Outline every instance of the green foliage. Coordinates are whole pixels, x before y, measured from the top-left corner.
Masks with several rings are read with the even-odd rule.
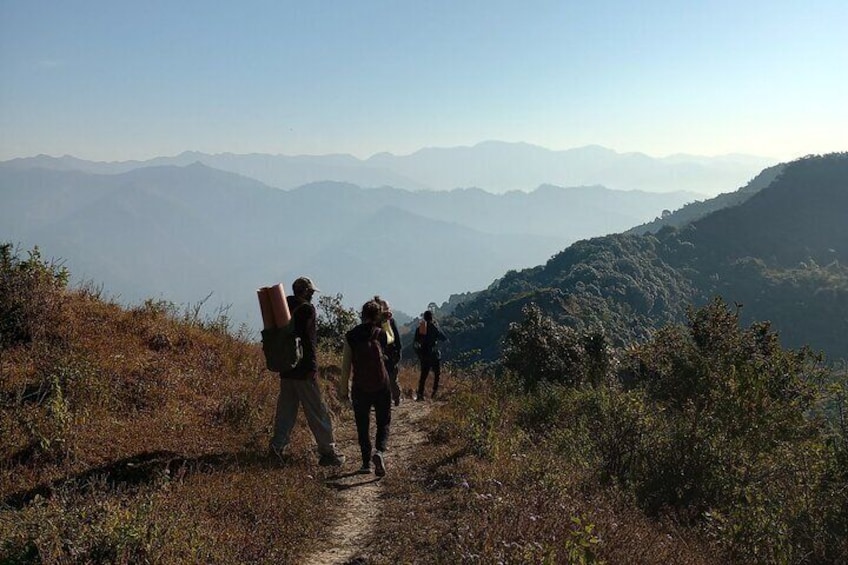
[[[63,301],[61,292],[67,285],[69,274],[65,268],[54,263],[43,261],[38,246],[29,251],[27,259],[22,259],[10,243],[2,243],[0,247],[0,349],[20,344],[27,344],[40,337],[57,337],[56,332]]]
[[[572,517],[571,522],[571,528],[569,532],[569,536],[565,541],[565,553],[567,563],[578,565],[589,565],[603,562],[596,555],[596,547],[601,541],[595,533],[595,525],[578,517]]]
[[[342,351],[344,344],[344,335],[358,323],[359,316],[355,310],[344,306],[342,293],[334,296],[324,295],[319,298],[318,303],[317,334],[321,345],[333,351]]]
[[[733,562],[839,562],[848,558],[848,451],[846,447],[845,407],[846,374],[831,371],[809,349],[784,350],[766,322],[741,327],[739,308],[729,308],[718,298],[699,309],[689,309],[687,325],[663,328],[651,341],[629,350],[619,371],[620,383],[603,380],[593,386],[580,386],[588,372],[583,364],[571,363],[572,378],[554,378],[545,374],[528,393],[513,398],[517,424],[540,445],[561,453],[564,459],[584,470],[588,482],[623,489],[648,516],[672,514],[679,523],[694,525],[714,541]],[[524,351],[544,363],[553,361],[561,341],[540,341],[537,334],[549,334],[559,329],[532,310],[525,329]],[[512,393],[503,388],[500,404]],[[578,351],[578,339],[568,342]]]
[[[502,365],[522,379],[525,392],[532,390],[541,382],[565,383],[570,385],[597,384],[605,378],[610,365],[609,352],[604,335],[598,331],[581,335],[571,328],[558,324],[544,314],[536,304],[530,304],[522,310],[523,317],[520,321],[511,324],[504,340],[502,359]]]
[[[500,420],[500,415],[495,406],[489,405],[484,407],[479,411],[472,413],[468,423],[468,427],[467,431],[472,452],[479,457],[490,458],[494,457],[497,453],[498,445],[497,425]]]

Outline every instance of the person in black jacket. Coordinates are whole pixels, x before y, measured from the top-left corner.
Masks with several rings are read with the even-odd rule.
[[[342,466],[346,458],[336,450],[332,420],[322,397],[318,381],[316,311],[311,302],[313,296],[318,290],[308,277],[299,277],[292,285],[293,294],[286,298],[294,326],[295,333],[300,339],[303,350],[303,357],[292,370],[280,374],[280,390],[276,408],[273,437],[270,442],[270,451],[282,460],[290,439],[290,435],[295,423],[299,405],[302,403],[308,424],[316,440],[319,456],[319,466]]]
[[[392,313],[391,308],[388,302],[379,296],[375,296],[374,301],[378,302],[382,308],[382,329],[387,333],[388,343],[385,353],[386,359],[386,369],[389,377],[389,381],[392,399],[395,407],[399,406],[401,399],[401,390],[398,380],[399,366],[402,356],[402,347],[400,334]]]
[[[432,310],[424,311],[422,322],[416,330],[413,346],[419,358],[420,364],[420,375],[416,400],[420,401],[424,400],[424,395],[426,380],[430,371],[433,371],[434,377],[431,397],[435,397],[438,391],[440,375],[440,360],[441,356],[438,346],[438,341],[445,341],[447,338],[434,322]]]
[[[376,300],[370,300],[363,305],[361,315],[362,323],[346,333],[345,338],[339,396],[343,399],[349,399],[353,407],[362,459],[362,465],[358,472],[364,474],[371,472],[370,463],[374,463],[376,476],[385,476],[385,455],[391,419],[391,398],[388,375],[386,370],[384,352],[387,346],[387,333],[381,328],[383,308]],[[376,427],[375,450],[373,454],[369,428],[372,407],[375,413]]]

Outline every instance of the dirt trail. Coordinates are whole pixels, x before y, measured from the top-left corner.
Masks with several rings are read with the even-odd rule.
[[[326,539],[319,543],[324,549],[306,558],[303,562],[308,565],[339,565],[356,562],[381,510],[382,481],[373,474],[367,475],[354,474],[360,463],[359,449],[354,429],[339,438],[339,446],[346,457],[347,461],[340,474],[328,478],[325,482],[329,487],[337,489],[337,518]],[[386,462],[387,476],[391,475],[393,469],[405,467],[415,449],[425,441],[427,435],[422,430],[421,422],[431,410],[429,402],[420,403],[405,399],[399,407],[393,407]],[[370,433],[374,434],[374,423],[372,418]]]

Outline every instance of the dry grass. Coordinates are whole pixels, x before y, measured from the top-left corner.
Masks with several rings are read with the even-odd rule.
[[[444,402],[436,407],[430,420],[429,443],[416,455],[414,467],[394,473],[386,483],[385,510],[368,550],[371,563],[570,563],[699,564],[721,562],[694,533],[649,519],[621,494],[600,488],[594,477],[588,476],[584,467],[518,432],[510,405],[492,406],[495,397],[482,380],[463,378],[449,379]]]
[[[2,350],[0,362],[0,497],[0,562],[117,562],[121,563],[202,562],[294,562],[310,548],[325,526],[332,493],[314,478],[322,477],[313,452],[313,439],[301,421],[293,437],[291,464],[281,467],[265,455],[278,387],[276,377],[264,370],[260,349],[255,344],[220,330],[222,325],[182,316],[168,305],[149,303],[129,311],[85,292],[58,292],[54,299],[62,304],[59,325],[51,339],[37,339]]]

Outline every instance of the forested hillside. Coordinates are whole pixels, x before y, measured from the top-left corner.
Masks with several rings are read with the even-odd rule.
[[[733,192],[724,193],[708,200],[692,202],[673,212],[666,213],[652,221],[630,229],[627,233],[641,234],[648,233],[655,233],[665,226],[680,227],[700,219],[713,212],[742,203],[773,182],[782,171],[785,165],[781,164],[765,169],[744,186]]]
[[[506,273],[496,284],[456,307],[454,315],[444,321],[452,337],[452,353],[476,349],[484,360],[494,358],[507,327],[521,317],[522,308],[533,301],[557,321],[574,328],[603,331],[614,344],[630,343],[644,338],[669,321],[682,321],[688,305],[701,305],[717,294],[739,307],[742,321],[771,320],[786,346],[795,347],[808,344],[838,359],[848,356],[848,275],[848,153],[804,158],[787,165],[777,179],[739,205],[721,209],[681,228],[665,227],[657,233],[641,235],[619,234],[578,242],[539,267]]]

